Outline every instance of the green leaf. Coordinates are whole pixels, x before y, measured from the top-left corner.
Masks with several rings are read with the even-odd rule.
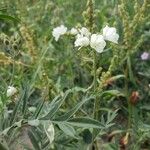
[[[55,102],[52,102],[52,104],[50,106],[48,114],[41,118],[39,119],[42,120],[49,120],[50,119],[51,121],[52,118],[61,106],[66,98],[68,94],[69,93],[65,94],[65,96],[64,97],[59,99],[60,100],[55,99]]]
[[[16,22],[20,22],[20,19],[16,17],[8,16],[10,15],[0,14],[0,19],[6,20],[10,21],[8,20]]]
[[[63,98],[58,99],[60,100],[56,100],[60,97],[58,95],[51,103],[49,107],[50,110],[49,110],[48,114],[41,118],[39,119],[42,120],[49,120],[50,119],[51,121],[52,118],[57,112],[63,103],[64,102],[71,91],[72,90],[70,90],[66,91],[66,92],[63,97]]]
[[[38,119],[34,119],[36,120],[28,120],[28,124],[31,126],[33,126],[37,127],[40,123]]]
[[[150,106],[148,105],[143,105],[145,106],[142,106],[139,108],[145,110],[150,111]]]
[[[5,139],[0,136],[0,150],[9,150],[8,145]]]
[[[82,134],[83,134],[82,137],[83,137],[83,141],[87,144],[90,144],[92,141],[92,134],[89,129],[85,129]]]
[[[83,93],[87,91],[87,89],[79,87],[75,87],[71,90],[77,92],[83,92]]]
[[[63,115],[55,119],[55,120],[60,121],[65,121],[72,117],[79,109],[83,104],[93,98],[93,96],[87,98],[85,98],[79,103],[69,111]]]
[[[111,76],[110,80],[115,81],[121,78],[125,78],[125,75],[117,75],[112,77]]]
[[[62,131],[67,135],[73,137],[75,137],[76,132],[75,131],[73,127],[68,124],[63,123],[59,123],[57,124]]]
[[[102,96],[103,95],[110,95],[118,97],[121,96],[125,97],[125,95],[121,92],[118,90],[109,90],[104,92],[100,95]]]
[[[30,95],[29,96],[29,91],[32,91],[30,90],[28,85],[26,85],[23,90],[24,90],[24,94],[23,101],[22,111],[23,115],[25,115],[27,108],[27,102]]]
[[[91,118],[85,117],[80,117],[82,118],[78,117],[80,118],[76,118],[70,119],[68,120],[67,123],[73,126],[81,127],[86,128],[99,128],[100,129],[104,127],[100,122],[95,120]]]
[[[30,139],[35,150],[41,150],[37,140],[33,132],[29,130],[28,133]]]
[[[21,106],[21,102],[22,102],[25,95],[25,91],[24,90],[21,94],[21,96],[17,103],[18,104],[16,104],[11,117],[10,121],[10,125],[13,124],[16,118],[16,116],[20,106]]]
[[[4,147],[5,146],[0,143],[0,150],[8,150],[8,149]]]
[[[4,7],[2,7],[1,9],[0,7],[0,11],[3,11],[1,12],[8,10]]]
[[[42,119],[41,123],[43,124],[44,130],[48,138],[50,143],[51,143],[55,140],[54,139],[55,134],[54,127],[51,121],[47,120],[43,121]]]
[[[33,114],[33,118],[36,119],[39,115],[42,109],[45,102],[45,100],[42,100],[37,107],[35,113]]]
[[[117,117],[117,111],[119,110],[117,110],[113,112],[109,111],[107,115],[107,120],[105,124],[105,127],[108,128],[114,125],[115,124],[111,122],[115,119],[116,115]]]
[[[135,78],[133,72],[131,61],[130,55],[129,57],[128,55],[127,62],[129,73],[129,77],[131,82],[136,86],[136,83]]]

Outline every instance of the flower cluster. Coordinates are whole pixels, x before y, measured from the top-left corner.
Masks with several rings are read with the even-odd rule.
[[[119,36],[116,31],[116,28],[112,27],[110,27],[106,25],[103,29],[103,33],[102,34],[96,33],[98,34],[94,34],[90,33],[88,29],[84,27],[83,27],[80,29],[73,28],[69,31],[68,32],[69,34],[77,36],[76,37],[76,39],[74,43],[75,47],[79,47],[80,48],[89,46],[95,50],[99,53],[103,52],[104,49],[106,45],[106,41],[109,41],[117,44],[118,42]],[[59,37],[67,33],[67,27],[66,27],[63,25],[60,26],[53,29],[52,34],[56,41],[58,41]]]

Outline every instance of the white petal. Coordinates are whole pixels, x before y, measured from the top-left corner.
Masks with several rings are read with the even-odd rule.
[[[12,86],[8,86],[7,93],[7,97],[10,97],[17,93],[17,89],[16,88]]]
[[[75,44],[75,47],[81,46],[79,47],[85,47],[89,45],[89,39],[86,37],[79,34],[78,33],[77,38],[74,44]]]
[[[99,53],[103,52],[104,49],[106,45],[106,41],[105,43],[104,39],[102,35],[93,34],[91,37],[90,46],[94,49]]]
[[[106,25],[104,29],[103,27],[103,36],[106,35],[109,29],[108,25]]]
[[[64,35],[67,31],[67,27],[64,26],[64,25],[60,25],[62,26],[59,26],[53,29],[52,34],[56,41],[58,41],[61,35]]]
[[[119,36],[116,32],[116,28],[112,27],[110,27],[106,25],[107,26],[103,29],[103,33],[104,39],[115,43],[118,43]]]
[[[76,28],[72,28],[70,31],[71,34],[74,35],[78,34],[78,30]]]
[[[81,35],[85,36],[89,38],[89,37],[91,34],[87,28],[83,27],[80,29],[80,31]]]

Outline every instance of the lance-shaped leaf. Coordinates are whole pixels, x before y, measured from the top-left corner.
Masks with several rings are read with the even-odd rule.
[[[74,107],[69,111],[63,115],[55,119],[55,120],[60,121],[65,121],[71,118],[81,107],[84,103],[92,99],[93,98],[95,97],[92,96],[90,97],[86,98],[88,97],[85,98]]]
[[[54,140],[55,132],[54,127],[51,121],[47,120],[42,120],[41,123],[43,124],[44,130],[48,138],[50,143],[52,143]]]
[[[12,115],[10,119],[10,124],[11,126],[14,122],[16,118],[17,114],[18,111],[20,107],[25,95],[25,91],[24,90],[21,94],[21,95],[17,103],[14,108]]]
[[[28,135],[35,150],[41,150],[39,144],[35,135],[32,131],[29,130],[28,133]]]
[[[60,97],[58,97],[52,101],[49,107],[50,107],[49,110],[48,114],[41,118],[39,119],[42,120],[49,120],[50,119],[51,121],[52,118],[61,106],[67,97],[70,92],[71,91],[67,91],[63,97],[64,98],[57,99]]]
[[[75,136],[76,133],[74,128],[70,125],[62,122],[63,123],[58,123],[59,128],[67,135],[72,137],[76,137]]]
[[[10,15],[0,14],[0,19],[6,20],[9,21],[20,22],[20,19],[16,17],[8,16]]]
[[[57,96],[56,99],[54,99],[51,103],[49,107],[49,111],[48,114],[41,118],[39,119],[44,120],[50,120],[48,119],[52,120],[53,116],[57,113],[58,109],[62,106],[63,102],[65,101],[67,97],[70,93],[78,92],[82,92],[85,90],[82,88],[78,87],[74,87],[74,88],[67,90],[62,98],[59,97],[61,96]],[[80,106],[78,106],[74,109],[78,109],[76,108]],[[75,110],[72,110],[72,114],[73,112]]]
[[[80,117],[78,118],[69,119],[67,122],[67,123],[73,126],[81,127],[86,128],[97,128],[102,129],[104,126],[98,121],[91,118],[85,117]]]
[[[118,97],[120,96],[125,97],[125,96],[121,91],[117,90],[109,90],[107,91],[106,91],[102,93],[101,92],[101,96],[106,95],[110,95]]]

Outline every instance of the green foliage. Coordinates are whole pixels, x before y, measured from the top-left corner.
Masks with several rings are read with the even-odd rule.
[[[0,3],[0,100],[0,150],[30,149],[41,150],[57,149],[68,150],[83,150],[92,149],[117,150],[124,146],[127,149],[149,149],[150,145],[150,112],[149,103],[150,93],[150,75],[150,57],[146,60],[140,59],[144,51],[150,54],[149,39],[150,35],[149,28],[150,23],[149,18],[149,4],[148,0],[135,0],[131,1],[127,0],[84,0],[80,1],[74,0],[28,0],[24,1],[10,0],[1,0]],[[57,43],[52,36],[52,29],[62,24],[66,25],[69,30],[73,27],[80,27],[85,26],[89,28],[92,33],[101,32],[102,28],[107,24],[116,27],[119,38],[119,45],[108,44],[103,53],[98,54],[89,48],[84,48],[77,50],[74,46],[74,37],[70,35],[61,36]],[[17,91],[12,97],[7,97],[7,90],[8,86],[12,86],[16,87]]]

